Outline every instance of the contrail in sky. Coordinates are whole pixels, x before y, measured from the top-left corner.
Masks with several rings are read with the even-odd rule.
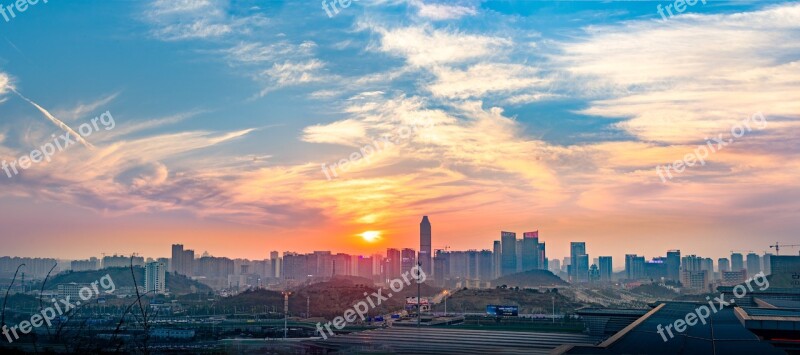
[[[89,149],[93,150],[94,146],[86,140],[79,134],[60,120],[55,117],[48,111],[42,107],[15,90],[14,86],[8,86],[8,88],[19,96],[19,97],[33,105],[37,109],[54,124],[66,132],[75,137],[75,139]]]

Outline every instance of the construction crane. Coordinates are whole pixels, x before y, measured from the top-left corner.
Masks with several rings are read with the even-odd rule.
[[[776,252],[776,255],[780,255],[779,252],[780,248],[783,247],[800,247],[800,244],[789,245],[783,244],[785,245],[780,245],[779,241],[778,243],[777,241],[775,245],[770,245],[770,248],[774,248]]]

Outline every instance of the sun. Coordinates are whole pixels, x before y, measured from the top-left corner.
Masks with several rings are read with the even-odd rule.
[[[381,236],[380,232],[376,231],[366,231],[359,235],[363,238],[364,241],[371,243],[377,241]]]

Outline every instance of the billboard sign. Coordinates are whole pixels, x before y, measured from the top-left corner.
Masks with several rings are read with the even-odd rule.
[[[501,317],[502,316],[518,316],[518,306],[498,305],[487,305],[486,311],[488,315]]]

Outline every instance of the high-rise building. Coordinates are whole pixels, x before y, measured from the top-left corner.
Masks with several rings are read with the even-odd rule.
[[[272,277],[279,278],[281,277],[280,266],[280,261],[279,252],[277,251],[272,251],[270,254],[270,260],[272,272],[271,275]]]
[[[503,276],[515,273],[517,269],[516,237],[516,233],[501,231],[502,255],[501,273]]]
[[[493,280],[502,276],[502,267],[501,269],[502,261],[502,248],[501,241],[496,240],[493,244],[493,267],[494,275]]]
[[[436,286],[440,287],[444,287],[446,280],[450,277],[450,273],[449,269],[450,263],[449,257],[450,253],[446,251],[442,250],[437,250],[434,257],[433,261],[434,265],[434,282]]]
[[[613,265],[611,256],[600,256],[598,260],[599,265],[600,281],[605,282],[610,282],[612,279],[613,270],[612,272]]]
[[[482,281],[490,281],[494,279],[493,274],[493,255],[492,251],[488,250],[481,250],[478,255],[478,279]]]
[[[639,256],[635,254],[625,254],[625,265],[626,279],[631,280],[637,280],[645,278],[645,260],[644,256]]]
[[[171,261],[170,266],[171,264],[170,272],[176,272],[180,273],[182,267],[183,245],[181,244],[173,244],[172,247]]]
[[[540,257],[538,230],[533,232],[523,232],[523,238],[520,243],[521,249],[519,253],[521,258],[521,271],[528,271],[538,269],[540,268],[539,255]]]
[[[771,260],[772,254],[766,252],[762,258],[762,272],[766,275],[770,275],[771,273]]]
[[[372,258],[364,256],[359,256],[358,261],[358,276],[369,279],[372,279],[374,274],[374,267]]]
[[[549,271],[554,272],[552,273],[557,274],[562,271],[561,270],[562,268],[561,261],[557,259],[554,259],[550,261],[549,266]]]
[[[681,260],[681,254],[680,250],[669,250],[666,257],[667,269],[667,279],[675,282],[679,282],[681,278],[680,272]]]
[[[731,256],[731,271],[739,271],[745,269],[743,255],[740,253],[732,253]]]
[[[720,273],[731,271],[731,269],[730,262],[728,258],[719,258],[718,261],[718,269]]]
[[[431,224],[427,216],[424,216],[420,224],[420,243],[419,262],[423,271],[427,275],[432,275],[432,237]]]
[[[644,278],[652,280],[659,280],[659,281],[667,279],[667,257],[654,257],[652,260],[644,262]]]
[[[570,281],[575,282],[580,282],[588,280],[588,269],[589,265],[585,242],[571,242],[570,247],[570,268],[569,266]],[[583,256],[585,256],[585,263],[579,261],[578,259]]]
[[[415,249],[405,248],[401,250],[401,264],[402,272],[400,273],[406,272],[410,272],[411,269],[417,265],[416,253]]]
[[[549,266],[548,263],[548,259],[546,255],[546,244],[543,242],[539,242],[538,245],[538,269],[543,270],[548,270]]]
[[[166,274],[166,265],[160,262],[151,262],[145,265],[145,288],[146,292],[150,292],[156,294],[162,294],[166,293],[166,286],[165,282]]]
[[[750,276],[758,274],[761,270],[761,261],[759,255],[751,252],[747,254],[747,274]]]
[[[592,264],[589,269],[588,274],[588,281],[591,283],[595,283],[600,281],[600,273],[597,264]]]
[[[389,248],[387,250],[385,262],[386,263],[385,272],[385,280],[392,280],[397,278],[401,276],[402,270],[402,258],[401,251],[397,249]]]
[[[576,256],[575,269],[577,272],[575,282],[583,283],[584,282],[588,282],[589,272],[589,255],[585,254],[580,255]]]

